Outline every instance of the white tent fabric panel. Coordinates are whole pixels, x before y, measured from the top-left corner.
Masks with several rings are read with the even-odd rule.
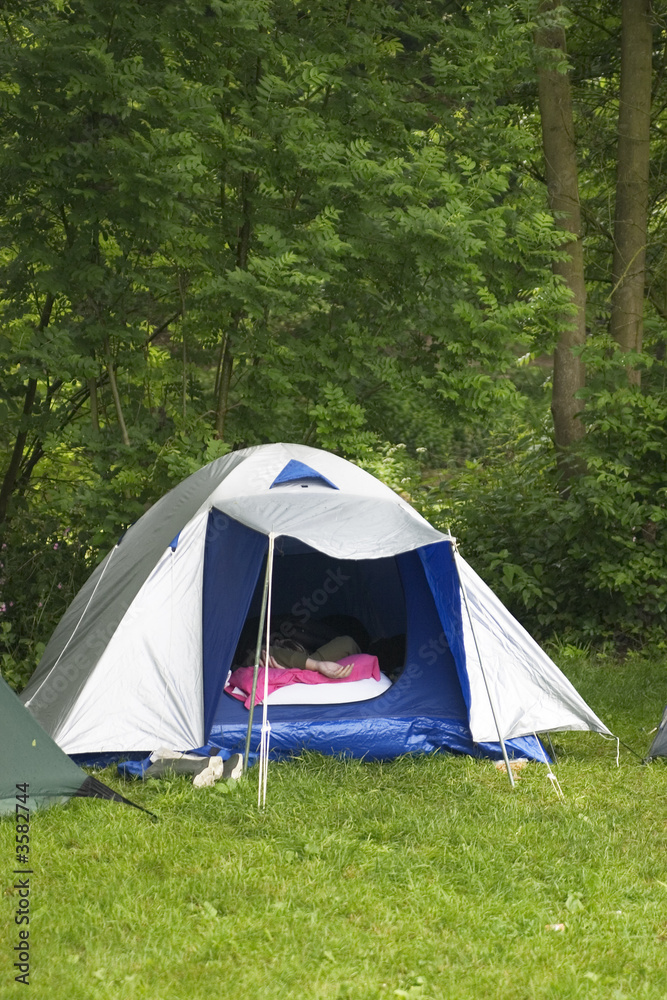
[[[467,600],[467,606],[462,593],[462,614],[467,667],[471,695],[470,718],[469,723],[473,739],[480,743],[556,730],[590,730],[610,735],[610,731],[592,711],[559,669],[461,556],[456,553],[456,563]]]
[[[161,745],[186,749],[204,743],[201,610],[202,604],[202,574],[207,515],[201,514],[190,522],[179,537],[175,550],[168,548],[139,592],[84,687],[74,707],[55,736],[57,743],[68,753],[146,750]]]
[[[289,536],[335,558],[360,560],[387,557],[439,541],[446,537],[412,510],[383,499],[344,495],[332,489],[322,493],[284,493],[277,491],[268,495],[243,497],[233,500],[218,500],[214,505],[235,520],[260,533]]]
[[[304,446],[282,444],[268,447],[251,454],[218,485],[207,500],[207,505],[215,507],[250,528],[264,534],[287,535],[336,558],[363,559],[389,556],[441,540],[445,537],[393,491],[368,473],[340,457]],[[273,481],[291,460],[307,465],[335,485],[337,489],[315,485],[302,490],[270,489]]]
[[[392,490],[369,473],[339,456],[308,446],[285,443],[280,443],[246,450],[244,462],[232,469],[211,493],[207,502],[216,507],[220,501],[241,496],[265,495],[276,478],[291,460],[310,467],[315,472],[330,481],[340,493],[348,495],[374,497],[391,501],[395,505],[401,505],[416,518],[421,518],[410,506]]]

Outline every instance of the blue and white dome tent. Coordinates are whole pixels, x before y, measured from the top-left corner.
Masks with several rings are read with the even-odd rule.
[[[497,758],[502,754],[546,759],[536,734],[558,730],[590,730],[609,736],[609,731],[550,659],[456,551],[454,540],[433,528],[400,497],[369,474],[338,456],[302,445],[272,444],[236,451],[204,467],[168,493],[126,532],[74,599],[52,637],[22,697],[34,716],[68,754],[92,756],[149,752],[160,746],[186,750],[211,743],[227,750],[244,750],[249,710],[224,690],[245,622],[259,613],[269,544],[272,540],[272,615],[291,615],[302,621],[353,615],[375,641],[405,635],[403,666],[383,693],[364,700],[330,704],[279,704],[270,706],[272,755],[308,749],[378,759],[441,749]],[[259,723],[252,731],[252,750],[259,744]]]

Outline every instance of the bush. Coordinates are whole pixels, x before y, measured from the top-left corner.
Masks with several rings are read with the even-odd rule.
[[[581,453],[587,471],[564,488],[555,471],[552,442],[545,436],[527,430],[494,444],[485,457],[448,476],[426,498],[423,512],[443,529],[450,525],[461,541],[463,553],[524,624],[541,637],[556,633],[577,641],[610,640],[626,645],[664,636],[664,613],[667,606],[667,536],[664,530],[667,456],[667,407],[660,393],[642,392],[635,388],[597,388],[589,393],[586,409],[587,437]]]

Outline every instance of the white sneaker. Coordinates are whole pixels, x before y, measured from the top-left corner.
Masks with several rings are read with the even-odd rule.
[[[212,786],[215,784],[216,778],[212,770],[208,767],[193,777],[193,786],[199,788]]]
[[[243,756],[239,753],[232,755],[229,759],[224,762],[223,769],[223,777],[226,781],[227,779],[237,780],[243,773]]]
[[[213,756],[208,759],[208,765],[199,773],[194,776],[193,781],[194,787],[207,787],[211,786],[223,776],[224,761],[218,756]]]
[[[225,762],[223,760],[220,756],[214,756],[209,759],[208,768],[213,774],[216,781],[223,776]]]
[[[233,755],[227,760],[223,760],[220,756],[216,756],[209,758],[208,766],[193,778],[193,787],[209,787],[216,783],[219,779],[227,780],[231,779],[236,780],[243,774],[243,756],[238,753]]]

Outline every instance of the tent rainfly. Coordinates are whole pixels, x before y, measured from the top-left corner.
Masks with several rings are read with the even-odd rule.
[[[2,751],[2,767],[0,773],[0,815],[16,814],[17,803],[31,811],[57,803],[63,803],[74,796],[110,799],[134,805],[94,777],[88,775],[58,747],[37,722],[4,680],[0,678],[0,736]]]
[[[54,633],[23,696],[31,712],[66,752],[75,755],[125,754],[165,747],[186,750],[212,744],[230,751],[244,750],[248,720],[245,704],[224,690],[245,623],[259,618],[265,578],[270,578],[274,621],[289,616],[307,624],[353,617],[379,649],[384,643],[402,650],[398,668],[374,695],[353,693],[353,684],[294,684],[278,704],[269,702],[272,756],[307,749],[379,759],[442,749],[499,759],[501,753],[545,759],[536,734],[560,729],[610,733],[561,672],[458,553],[453,539],[432,527],[406,501],[362,469],[330,453],[300,445],[273,444],[233,452],[194,473],[155,504],[126,533],[79,592]],[[325,704],[294,704],[305,688],[318,691]],[[251,732],[252,750],[258,748],[259,724]]]

